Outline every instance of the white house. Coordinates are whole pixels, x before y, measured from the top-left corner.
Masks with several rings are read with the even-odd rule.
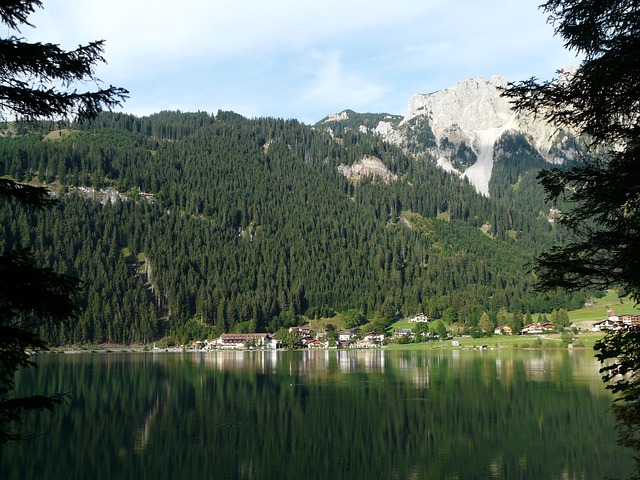
[[[352,336],[350,332],[341,330],[338,333],[338,338],[340,342],[347,342],[351,340]]]
[[[429,321],[428,317],[422,313],[420,313],[409,320],[409,322],[418,323],[428,323]]]
[[[373,331],[366,333],[362,339],[367,340],[373,342],[382,343],[384,340],[384,334],[381,334],[374,331]]]
[[[394,338],[407,337],[412,337],[414,336],[414,332],[412,328],[396,328],[393,334]]]
[[[221,334],[218,345],[224,348],[244,348],[246,344],[253,343],[258,347],[272,349],[276,349],[276,341],[271,334],[265,333],[244,333],[240,334],[230,333]]]

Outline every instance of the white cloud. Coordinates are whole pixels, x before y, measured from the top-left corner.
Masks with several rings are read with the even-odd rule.
[[[309,56],[309,62],[314,65],[311,81],[304,87],[302,98],[304,102],[322,106],[332,105],[336,108],[344,108],[345,104],[352,108],[365,108],[369,105],[375,104],[384,94],[388,92],[389,88],[383,84],[377,83],[374,79],[356,71],[352,71],[344,65],[341,54],[337,52],[326,54],[315,52]]]
[[[66,49],[96,39],[105,39],[108,65],[98,68],[98,76],[108,82],[131,89],[132,95],[124,110],[145,113],[169,108],[215,110],[226,107],[248,115],[268,115],[318,119],[330,112],[346,108],[402,113],[411,94],[443,88],[471,76],[489,76],[499,72],[514,80],[534,75],[544,77],[565,64],[567,55],[534,0],[459,0],[453,3],[440,0],[323,0],[315,3],[296,0],[118,0],[103,3],[94,0],[45,0],[43,9],[31,18],[37,29],[22,29],[27,39],[61,43]]]

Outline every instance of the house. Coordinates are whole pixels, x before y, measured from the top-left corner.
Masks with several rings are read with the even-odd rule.
[[[414,333],[413,329],[409,328],[396,328],[394,331],[393,336],[394,338],[409,337],[413,337]]]
[[[416,323],[428,323],[429,321],[428,317],[422,313],[420,313],[409,320],[409,322]]]
[[[622,324],[617,321],[613,321],[608,318],[599,322],[595,322],[592,326],[592,331],[616,331],[622,329]]]
[[[311,334],[311,326],[309,325],[299,326],[299,330],[303,337],[312,335]]]
[[[352,337],[350,332],[342,330],[341,329],[338,333],[338,340],[341,342],[348,342],[350,341]]]
[[[361,331],[362,330],[358,327],[354,327],[350,329],[349,332],[351,334],[351,338],[354,338],[360,335]]]
[[[363,340],[367,340],[371,342],[382,343],[384,340],[384,334],[377,333],[376,331],[373,331],[366,333],[363,338]]]
[[[321,341],[316,339],[306,343],[307,348],[312,349],[318,349],[327,348],[328,346],[328,342]]]
[[[627,327],[631,327],[640,326],[640,315],[636,315],[628,314],[626,315],[620,315],[619,318],[622,324]]]
[[[370,339],[362,339],[357,341],[355,345],[351,345],[357,348],[374,348],[378,346],[379,346],[378,343]]]
[[[498,327],[494,330],[494,334],[499,335],[510,335],[512,334],[512,330],[511,327],[504,325],[506,326],[502,326]]]
[[[593,323],[592,328],[593,331],[618,331],[625,328],[640,327],[640,315],[634,314],[615,315],[615,313],[611,311],[607,319]]]
[[[530,324],[523,326],[523,327],[520,333],[523,335],[530,334],[542,334],[543,332],[542,328],[541,328],[539,323],[535,323],[537,324]]]
[[[527,334],[541,334],[555,331],[556,329],[554,325],[550,323],[537,323],[533,324],[525,325],[522,329],[520,333],[524,335]]]
[[[257,347],[275,349],[277,343],[272,334],[266,333],[243,333],[239,334],[233,333],[226,333],[221,335],[218,344],[221,348],[245,348],[246,345],[252,343]]]
[[[311,327],[310,325],[306,325],[304,326],[293,326],[289,328],[289,332],[293,332],[297,331],[300,332],[301,336],[303,337],[310,336],[311,334]]]

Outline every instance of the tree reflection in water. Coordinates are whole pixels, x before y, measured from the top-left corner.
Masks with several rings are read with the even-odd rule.
[[[627,452],[617,446],[613,419],[608,412],[612,394],[605,391],[598,374],[598,364],[591,352],[543,351],[514,352],[348,351],[335,350],[295,352],[214,352],[210,353],[66,355],[41,357],[39,370],[18,379],[23,391],[73,391],[72,403],[49,416],[42,437],[9,450],[1,462],[0,477],[12,479],[107,478],[261,478],[577,478],[594,479],[624,477],[631,465]]]

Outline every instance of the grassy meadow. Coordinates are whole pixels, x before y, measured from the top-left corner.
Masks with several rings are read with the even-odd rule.
[[[570,321],[582,330],[575,338],[575,347],[592,349],[597,340],[604,336],[604,332],[595,332],[589,331],[592,323],[608,318],[610,310],[619,315],[624,314],[640,314],[640,309],[636,307],[635,302],[628,298],[620,298],[615,291],[608,291],[605,296],[593,300],[591,304],[582,308],[568,312]],[[552,333],[539,336],[533,335],[495,335],[490,337],[472,338],[467,336],[454,338],[459,344],[459,348],[479,348],[483,346],[490,348],[566,348],[566,344],[562,340],[560,334]],[[391,344],[386,348],[395,349],[419,349],[452,348],[452,339],[445,342],[437,341],[418,344]],[[406,320],[402,320],[393,324],[391,329],[400,328],[412,328],[416,325]],[[531,317],[536,321],[538,314],[534,313]]]
[[[459,347],[452,347],[452,340],[420,343],[398,344],[391,343],[385,348],[392,349],[427,349],[450,348],[479,348],[483,346],[490,348],[566,348],[566,344],[562,340],[560,334],[550,333],[539,336],[533,335],[496,335],[474,339],[468,336],[454,338],[453,340],[459,342]],[[596,341],[604,336],[604,332],[590,332],[592,323],[608,318],[610,310],[619,314],[640,314],[640,308],[637,308],[635,302],[628,298],[620,298],[615,291],[608,291],[606,295],[591,302],[588,306],[568,312],[570,321],[582,330],[575,338],[576,348],[587,348],[592,349]],[[338,329],[346,329],[340,314],[332,318],[310,320],[311,328],[316,331],[323,330],[330,323]],[[398,328],[414,328],[416,324],[409,322],[406,318],[392,324],[389,330],[391,332]],[[534,323],[538,318],[538,313],[532,313]]]
[[[575,310],[569,312],[570,321],[576,323],[588,321],[593,322],[603,320],[609,316],[609,310],[613,310],[617,314],[640,314],[640,309],[636,308],[636,304],[632,299],[619,297],[615,291],[608,291],[604,297],[593,300],[593,305],[588,306]]]

